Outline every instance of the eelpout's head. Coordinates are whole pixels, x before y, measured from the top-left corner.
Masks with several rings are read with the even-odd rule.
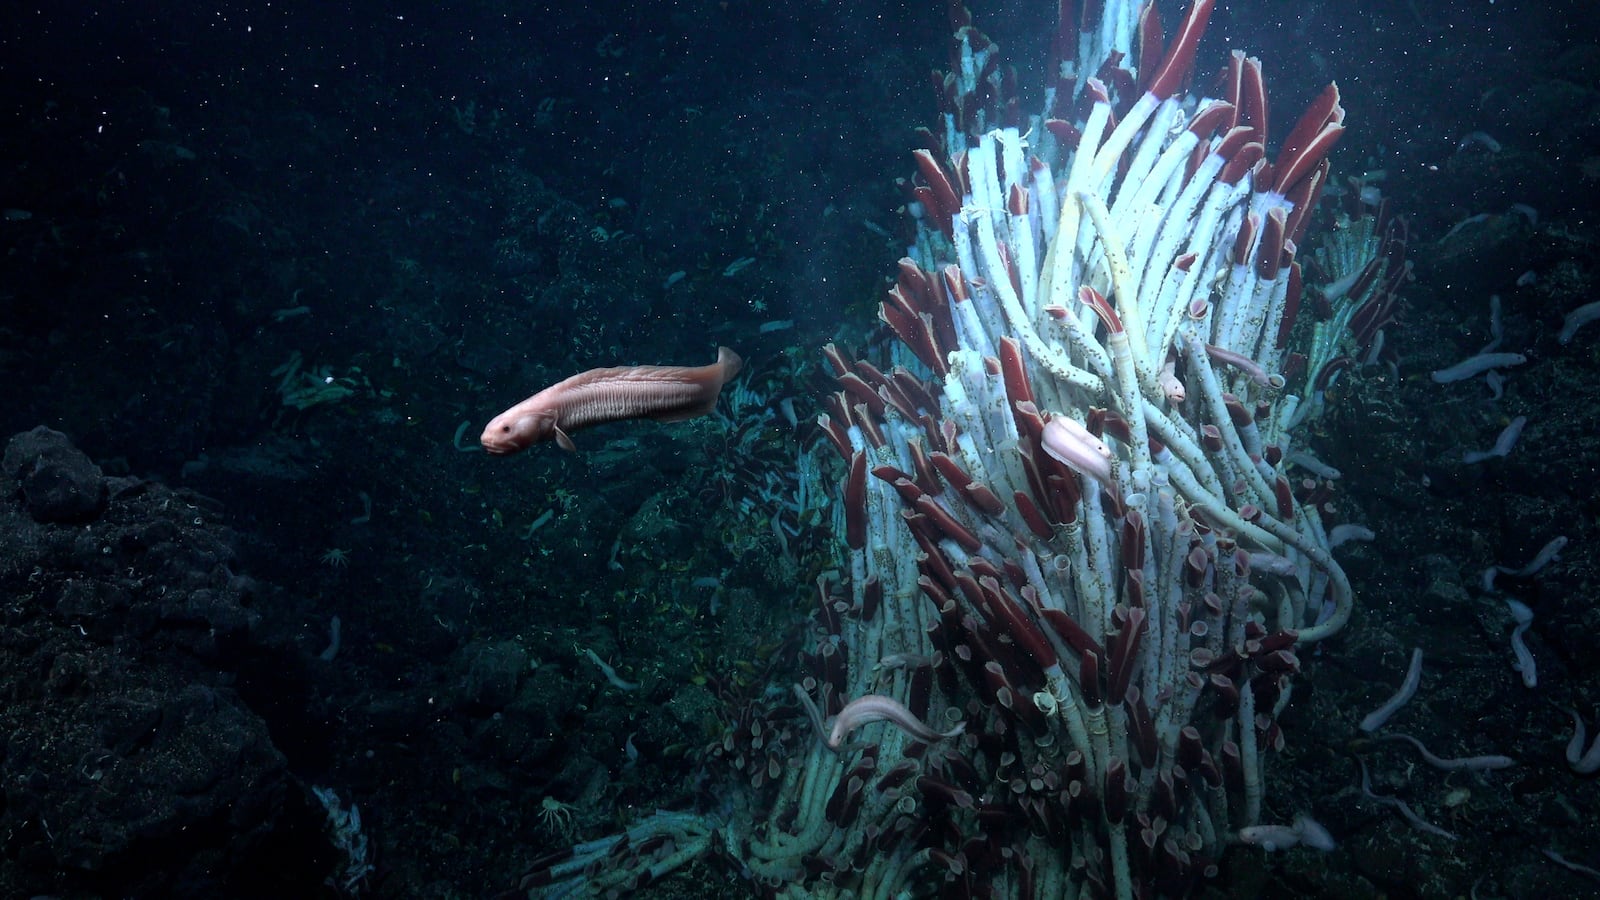
[[[480,442],[486,451],[495,455],[511,455],[554,436],[557,415],[552,411],[525,411],[514,408],[496,417],[488,423],[480,438]]]

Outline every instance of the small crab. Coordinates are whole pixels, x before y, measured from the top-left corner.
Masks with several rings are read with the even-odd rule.
[[[339,548],[329,548],[321,557],[321,562],[335,569],[342,569],[347,567],[349,563],[349,557],[347,551]]]
[[[542,799],[541,808],[538,814],[542,826],[550,833],[563,836],[570,832],[572,825],[572,812],[576,807],[571,804],[561,802],[550,796],[546,796]]]

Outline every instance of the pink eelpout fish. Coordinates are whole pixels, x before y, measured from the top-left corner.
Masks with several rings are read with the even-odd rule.
[[[660,366],[629,366],[592,369],[570,377],[538,392],[490,420],[479,440],[490,454],[510,455],[552,438],[566,451],[576,450],[569,433],[600,424],[629,419],[650,419],[669,422],[686,420],[712,412],[724,384],[739,373],[743,360],[728,347],[719,347],[716,363],[698,367]]]

